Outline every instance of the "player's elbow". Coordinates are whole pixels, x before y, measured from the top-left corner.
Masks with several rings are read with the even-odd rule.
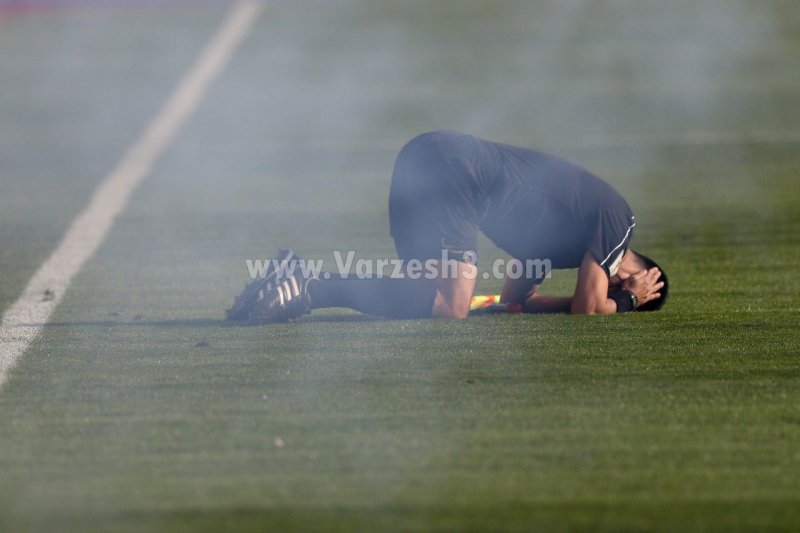
[[[572,305],[570,311],[571,314],[580,315],[592,315],[597,314],[596,309],[592,307],[588,306],[580,305]]]
[[[609,314],[610,312],[605,302],[590,300],[591,299],[583,300],[573,299],[570,310],[571,314],[584,315]]]

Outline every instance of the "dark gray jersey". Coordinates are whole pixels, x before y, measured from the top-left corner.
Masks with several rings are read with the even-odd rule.
[[[609,275],[613,275],[630,240],[634,221],[629,205],[612,186],[583,168],[557,157],[533,150],[489,141],[449,131],[436,131],[416,137],[404,147],[397,159],[390,198],[390,211],[393,237],[405,241],[413,237],[420,246],[397,246],[408,248],[411,256],[441,254],[441,248],[475,250],[477,230],[481,230],[499,247],[518,259],[549,259],[554,268],[575,268],[588,249]],[[427,237],[420,232],[436,234]]]

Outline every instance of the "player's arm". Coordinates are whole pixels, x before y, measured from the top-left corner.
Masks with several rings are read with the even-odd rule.
[[[513,278],[506,278],[501,291],[501,302],[506,303],[517,303],[522,305],[522,311],[526,313],[566,313],[570,312],[571,297],[546,296],[537,292],[539,285],[529,279],[523,278],[511,279]]]
[[[537,292],[538,285],[526,279],[505,279],[500,301],[518,303],[523,306],[523,312],[532,313],[610,314],[617,312],[617,303],[609,294],[609,279],[605,271],[599,264],[592,253],[587,251],[583,258],[580,268],[576,288],[573,297],[561,297],[544,295]],[[657,280],[660,274],[657,268],[643,270],[624,280],[621,286],[610,292],[621,289],[632,292],[640,305],[660,297],[659,289],[664,285]]]
[[[641,305],[647,302],[661,297],[659,291],[663,286],[663,282],[658,281],[660,274],[659,268],[644,269],[624,279],[618,291],[609,294],[609,280],[604,269],[599,264],[592,253],[587,251],[580,266],[577,284],[570,308],[570,312],[574,314],[610,314],[618,311],[618,304],[616,299],[612,298],[615,294],[619,296],[620,302],[625,303],[621,292],[635,297],[636,305]]]
[[[617,312],[617,303],[612,299],[608,297],[609,291],[609,280],[605,271],[591,252],[587,251],[582,260],[579,271],[575,292],[570,304],[570,313],[575,314],[610,314]]]
[[[584,314],[608,314],[616,312],[617,306],[616,302],[608,297],[609,283],[607,275],[591,253],[587,251],[580,267],[576,290],[573,297],[561,297],[544,295],[537,292],[538,284],[531,284],[531,280],[506,278],[501,294],[501,301],[522,304],[523,313],[561,313]]]

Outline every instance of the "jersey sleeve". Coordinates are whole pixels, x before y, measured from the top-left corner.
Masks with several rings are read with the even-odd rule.
[[[634,216],[628,213],[609,210],[599,210],[597,216],[597,224],[588,249],[593,255],[609,277],[616,275],[623,257],[628,248],[632,235],[633,229],[636,225]]]

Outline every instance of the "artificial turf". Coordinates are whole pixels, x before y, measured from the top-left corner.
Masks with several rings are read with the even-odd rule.
[[[797,358],[799,189],[798,14],[789,2],[454,2],[353,5],[273,3],[186,129],[117,222],[102,249],[83,269],[42,334],[21,360],[0,393],[0,530],[129,530],[310,529],[729,530],[798,529],[800,523],[800,363]],[[633,245],[662,263],[672,282],[671,300],[661,313],[603,317],[529,316],[476,317],[461,321],[382,321],[345,312],[318,313],[292,324],[256,328],[225,324],[220,317],[246,278],[245,258],[265,258],[284,245],[332,262],[332,250],[355,250],[365,258],[392,254],[385,205],[393,155],[416,132],[447,127],[558,152],[604,176],[629,199],[639,222]],[[0,58],[28,77],[8,76],[7,108],[15,120],[0,126],[3,138],[16,139],[22,126],[31,140],[4,153],[0,246],[3,269],[2,308],[10,303],[114,157],[147,121],[224,9],[183,5],[46,11],[0,21],[0,43],[17,51]],[[108,84],[69,87],[95,119],[76,113],[58,123],[75,135],[47,134],[55,110],[75,111],[75,102],[47,89],[54,63],[64,69],[57,80],[108,75]],[[81,63],[86,42],[112,42],[118,26],[123,43]],[[107,107],[100,105],[115,80],[139,90]],[[575,272],[562,272],[546,285],[553,294],[570,291]],[[60,47],[62,59],[48,63],[47,47]],[[500,280],[482,280],[480,291],[495,292]],[[483,242],[481,261],[500,253]],[[139,71],[138,81],[111,75]],[[85,163],[59,167],[57,157]]]

